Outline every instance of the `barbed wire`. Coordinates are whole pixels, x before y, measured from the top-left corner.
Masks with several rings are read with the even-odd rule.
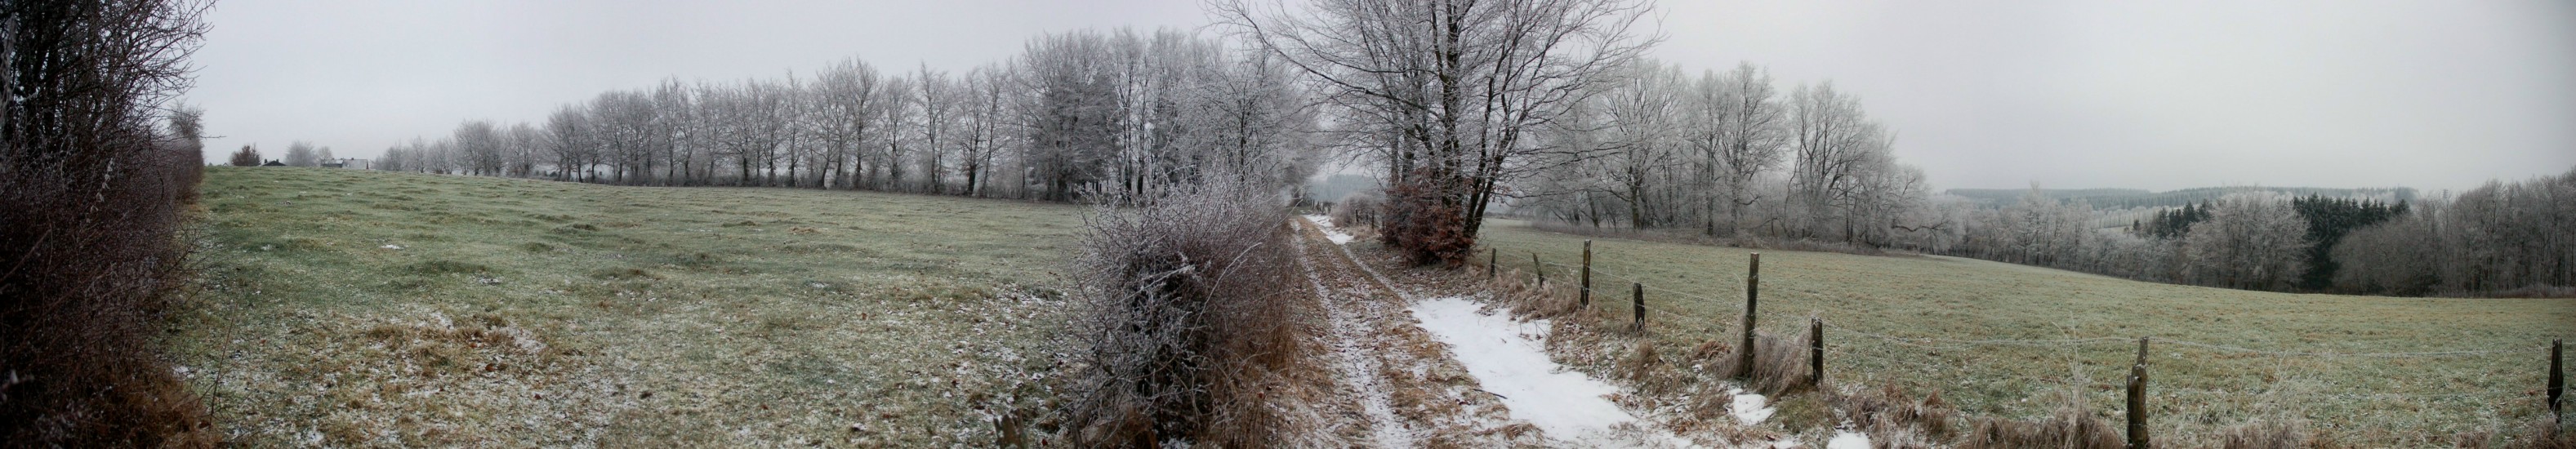
[[[2456,356],[2486,355],[2545,350],[2546,346],[2540,346],[2510,349],[2482,350],[2465,350],[2406,352],[2359,353],[2313,352],[2266,350],[2260,350],[2227,345],[2205,343],[2186,340],[2165,338],[2154,338],[2151,342],[2220,350],[2233,352],[2285,356],[2310,357],[2366,357],[2389,358],[2422,358]]]

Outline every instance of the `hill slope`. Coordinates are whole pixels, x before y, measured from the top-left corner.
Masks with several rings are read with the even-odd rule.
[[[2576,337],[2576,302],[2544,299],[2395,298],[2271,293],[2147,283],[2057,270],[1949,257],[1876,256],[1764,250],[1762,257],[1759,327],[1779,335],[1805,335],[1809,315],[1827,322],[1827,376],[1858,385],[1897,385],[1920,395],[1933,391],[1969,413],[2006,417],[2037,417],[2069,399],[2065,391],[2083,391],[2092,412],[2118,423],[2123,379],[2136,353],[2137,337],[2154,337],[2149,364],[2156,433],[2208,436],[2220,427],[2258,418],[2299,417],[2344,438],[2388,445],[2449,445],[2455,432],[2517,428],[2547,415],[2541,396],[2550,339]],[[1747,258],[1754,250],[1624,238],[1589,237],[1537,230],[1515,221],[1495,220],[1486,226],[1485,243],[1500,249],[1503,267],[1529,270],[1533,252],[1541,257],[1551,282],[1573,282],[1584,239],[1594,238],[1596,305],[1606,323],[1628,324],[1630,282],[1644,282],[1656,345],[1677,352],[1729,336],[1741,318]]]
[[[908,446],[990,443],[985,410],[1032,406],[1046,395],[1035,385],[1063,351],[1061,303],[1045,291],[1079,227],[1079,208],[1016,202],[857,192],[769,189],[615,187],[541,181],[277,167],[209,169],[204,192],[208,215],[199,234],[203,287],[176,327],[177,362],[234,440],[257,446],[304,444],[387,446],[739,446],[798,442]]]

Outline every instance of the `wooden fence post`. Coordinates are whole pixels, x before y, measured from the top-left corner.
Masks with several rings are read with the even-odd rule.
[[[1591,278],[1592,246],[1592,241],[1588,239],[1584,241],[1581,266],[1578,307],[1588,307],[1589,301],[1592,295]]]
[[[1488,280],[1491,281],[1497,278],[1499,251],[1498,247],[1490,250],[1488,269]]]
[[[1758,302],[1759,258],[1760,253],[1751,253],[1748,269],[1746,298],[1744,314],[1742,322],[1742,337],[1739,348],[1737,364],[1740,375],[1749,379],[1754,371],[1756,308]]]
[[[2548,405],[2553,417],[2553,422],[2564,423],[2564,418],[2561,402],[2565,385],[2562,371],[2563,339],[2554,339],[2551,348],[2550,356],[2549,375],[2547,381],[2547,393]]]
[[[1811,322],[1809,338],[1810,342],[1810,363],[1811,373],[1810,386],[1821,391],[1824,374],[1824,348],[1822,340],[1823,333],[1821,325],[1821,317],[1811,317]]]
[[[1806,372],[1815,376],[1806,378],[1806,387],[1814,387],[1814,390],[1824,390],[1824,317],[1806,317]]]
[[[1632,306],[1634,313],[1634,330],[1642,334],[1644,330],[1646,314],[1642,283],[1636,283],[1632,282],[1632,294],[1633,302]]]
[[[2137,361],[2133,364],[2132,375],[2128,380],[2126,398],[2128,407],[2127,420],[2128,447],[2132,449],[2144,449],[2149,447],[2149,440],[2145,400],[2145,389],[2147,380],[2146,365],[2149,337],[2140,337]]]

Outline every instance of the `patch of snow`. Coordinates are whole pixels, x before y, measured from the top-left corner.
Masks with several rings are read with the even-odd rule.
[[[1872,447],[1870,439],[1864,434],[1848,430],[1837,430],[1835,436],[1830,439],[1826,445],[1826,449],[1868,449]]]
[[[387,244],[379,248],[393,250],[400,250],[405,248],[398,245],[391,244]]]
[[[1497,395],[1515,417],[1527,421],[1555,439],[1570,441],[1600,441],[1612,435],[1612,427],[1624,423],[1644,424],[1604,396],[1618,392],[1616,387],[1563,368],[1548,358],[1542,340],[1550,329],[1548,320],[1519,322],[1509,317],[1481,313],[1479,303],[1461,297],[1444,297],[1417,301],[1410,308],[1423,329],[1435,335],[1479,381],[1484,389]]]
[[[1748,425],[1758,424],[1774,414],[1775,410],[1767,406],[1767,398],[1763,395],[1746,392],[1738,388],[1730,388],[1730,393],[1734,396],[1729,410],[1731,414],[1743,424]]]
[[[1323,215],[1307,215],[1303,217],[1312,222],[1326,235],[1329,240],[1338,245],[1346,244],[1354,240],[1354,236],[1339,231],[1329,216]]]

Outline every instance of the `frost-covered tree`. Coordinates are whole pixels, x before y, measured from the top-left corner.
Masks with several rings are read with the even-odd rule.
[[[1652,8],[1647,4],[1623,0],[1441,0],[1410,2],[1327,0],[1306,2],[1294,11],[1280,3],[1235,0],[1211,4],[1221,20],[1260,50],[1277,55],[1316,82],[1336,111],[1336,124],[1359,144],[1351,147],[1384,165],[1393,206],[1385,237],[1421,263],[1457,260],[1472,246],[1487,207],[1503,181],[1546,168],[1529,163],[1554,149],[1534,140],[1535,133],[1599,90],[1593,85],[1612,81],[1618,68],[1640,55],[1655,39],[1631,31]]]
[[[282,157],[282,163],[288,166],[303,167],[312,167],[318,165],[319,156],[311,143],[303,141],[293,141],[289,146]]]
[[[2295,280],[2303,267],[2304,255],[2310,243],[2306,240],[2307,224],[2291,206],[2290,198],[2275,194],[2248,192],[2227,195],[2214,202],[2209,218],[2193,225],[2183,241],[2183,250],[2191,262],[2192,282],[2233,288],[2256,289],[2278,289]]]

